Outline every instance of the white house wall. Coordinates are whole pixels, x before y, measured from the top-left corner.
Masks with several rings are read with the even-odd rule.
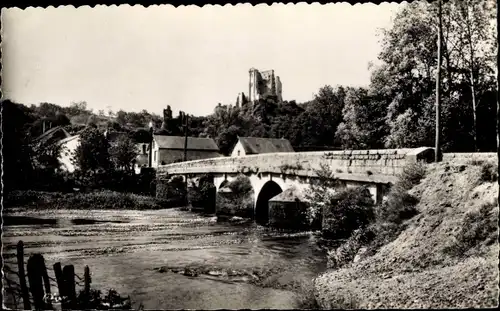
[[[68,140],[61,145],[61,149],[60,153],[59,160],[61,164],[61,169],[67,171],[71,173],[75,171],[76,167],[73,163],[73,161],[75,154],[77,148],[80,143],[80,139],[79,137],[75,137],[75,138]]]
[[[231,154],[232,157],[244,156],[246,155],[245,150],[243,147],[243,146],[240,141],[238,141],[233,150]],[[238,153],[239,151],[239,155]]]

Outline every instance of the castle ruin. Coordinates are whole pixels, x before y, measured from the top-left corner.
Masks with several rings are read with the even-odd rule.
[[[279,77],[274,75],[274,70],[260,71],[252,67],[249,71],[249,90],[248,101],[253,102],[257,101],[262,98],[263,99],[270,96],[276,97],[279,102],[283,101],[282,100],[282,85]]]

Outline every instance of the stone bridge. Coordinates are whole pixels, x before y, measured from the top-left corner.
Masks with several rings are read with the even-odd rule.
[[[397,180],[399,174],[407,164],[419,161],[429,162],[433,160],[435,149],[427,147],[410,149],[353,150],[340,151],[281,153],[253,155],[238,157],[224,157],[183,162],[160,166],[157,170],[157,180],[160,184],[172,176],[181,175],[189,182],[197,182],[200,176],[210,175],[217,190],[241,174],[247,175],[254,191],[254,213],[261,209],[267,209],[268,200],[291,187],[303,190],[309,187],[311,180],[318,178],[317,171],[326,166],[345,187],[367,186],[375,202],[380,202],[391,184]]]

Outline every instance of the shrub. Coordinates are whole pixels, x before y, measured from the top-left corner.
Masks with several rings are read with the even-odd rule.
[[[340,246],[333,250],[328,252],[327,258],[328,260],[328,268],[337,269],[349,263],[353,260],[360,249],[364,246],[370,243],[375,237],[374,232],[368,228],[360,228],[355,230],[354,230],[350,237],[343,243]]]
[[[490,162],[483,162],[481,166],[481,180],[485,182],[496,182],[498,179],[498,164],[494,164]]]
[[[330,203],[332,194],[332,190],[339,186],[339,181],[335,177],[333,172],[328,165],[320,162],[320,169],[315,171],[317,178],[310,183],[310,191],[306,194],[306,198],[310,203],[306,213],[306,217],[309,224],[313,227],[321,227],[322,217],[322,208]]]
[[[482,245],[490,245],[498,240],[498,216],[495,212],[498,202],[493,202],[491,203],[483,204],[478,210],[472,211],[465,215],[460,230],[453,238],[451,244],[444,249],[445,252],[453,256],[461,256],[471,249],[477,248]]]
[[[399,176],[399,179],[395,186],[401,187],[404,190],[409,190],[419,183],[425,177],[426,171],[425,165],[421,161],[416,163],[411,163],[404,167],[402,172]]]
[[[250,181],[249,178],[243,175],[238,175],[237,177],[228,184],[228,186],[234,194],[243,195],[250,193],[253,189]]]
[[[107,294],[103,296],[100,290],[91,289],[87,297],[86,293],[81,290],[76,300],[76,309],[93,309],[98,310],[119,309],[126,310],[131,309],[131,301],[130,297],[121,297],[115,290],[111,289],[108,290]]]
[[[244,175],[238,175],[235,179],[228,183],[227,187],[232,191],[229,193],[218,193],[216,201],[218,215],[248,217],[252,217],[253,213],[253,203],[254,199],[253,195],[254,191],[249,179]]]
[[[182,177],[183,176],[176,176],[166,181],[161,180],[156,183],[156,197],[165,202],[168,202],[168,206],[186,206],[186,185]]]
[[[377,207],[376,214],[378,220],[385,222],[392,222],[398,224],[414,216],[418,213],[416,206],[420,200],[407,192],[419,183],[425,177],[426,169],[423,163],[418,162],[410,164],[403,168],[403,172],[399,176],[398,180],[389,192],[385,201]]]
[[[35,205],[38,209],[43,207],[59,209],[137,209],[141,210],[162,208],[163,201],[157,199],[153,197],[109,191],[97,191],[85,193],[71,193],[51,192],[29,191],[16,191],[8,194],[5,204],[9,206],[22,206]]]
[[[329,196],[329,201],[323,206],[323,235],[332,238],[344,238],[349,237],[354,230],[365,226],[371,222],[374,216],[373,205],[373,201],[369,190],[365,187],[358,187],[343,190],[336,194]]]
[[[416,207],[418,202],[418,198],[410,194],[399,185],[395,185],[390,191],[387,197],[386,201],[379,205],[376,210],[376,218],[381,221],[386,221],[398,224],[405,220],[409,219],[418,214]]]

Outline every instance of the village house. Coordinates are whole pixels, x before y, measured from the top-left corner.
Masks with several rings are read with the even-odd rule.
[[[184,157],[185,137],[181,136],[176,136],[158,135],[154,134],[151,146],[152,156],[152,167],[156,168],[160,165],[170,164],[176,162],[183,161]],[[194,160],[221,157],[221,155],[218,147],[214,140],[210,138],[188,137],[187,144],[187,161]]]
[[[43,126],[44,129],[42,134],[33,140],[33,143],[36,145],[47,143],[50,144],[50,143],[54,143],[63,139],[67,138],[71,136],[63,127],[59,126],[45,130],[45,122]]]
[[[75,135],[64,139],[58,142],[61,147],[59,158],[59,162],[61,163],[61,169],[70,173],[74,172],[76,168],[74,162],[73,164],[75,152],[77,148],[80,143],[80,135]]]
[[[238,140],[232,151],[231,156],[233,157],[249,155],[256,154],[271,153],[288,152],[295,152],[290,142],[286,139],[265,138],[255,137],[238,137]]]

